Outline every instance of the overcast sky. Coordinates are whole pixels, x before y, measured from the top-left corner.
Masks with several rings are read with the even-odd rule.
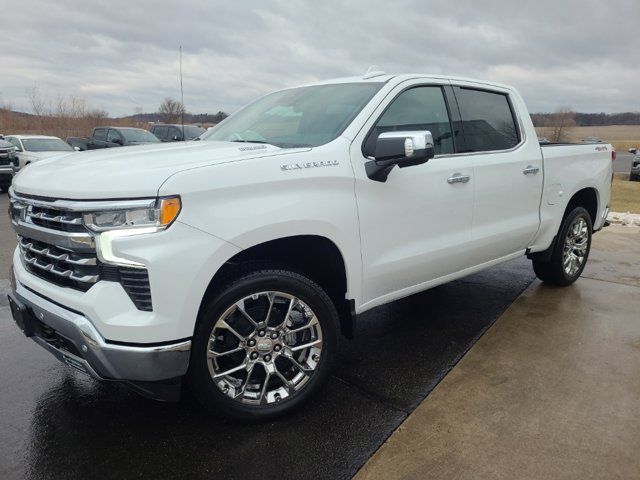
[[[640,0],[513,0],[491,1],[458,0],[436,1],[351,0],[333,1],[204,0],[138,1],[132,0],[101,2],[99,7],[85,0],[2,0],[2,32],[0,42],[0,102],[9,103],[17,110],[31,111],[26,89],[35,85],[45,96],[79,95],[95,108],[105,109],[112,115],[127,115],[139,110],[154,112],[165,97],[179,98],[178,46],[182,44],[185,105],[190,113],[233,111],[257,96],[276,89],[320,79],[363,74],[372,63],[389,73],[415,72],[459,75],[511,84],[519,88],[532,112],[550,111],[565,105],[582,112],[640,111]]]

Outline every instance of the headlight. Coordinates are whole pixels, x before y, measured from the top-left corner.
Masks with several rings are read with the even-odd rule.
[[[136,200],[120,204],[115,207],[83,214],[84,223],[86,227],[96,232],[103,232],[115,230],[143,229],[150,231],[158,231],[167,228],[177,217],[181,209],[181,202],[178,196],[160,198],[156,200]]]

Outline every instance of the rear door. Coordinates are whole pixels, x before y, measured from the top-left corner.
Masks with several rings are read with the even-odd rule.
[[[455,128],[449,114],[449,107],[444,94],[449,85],[426,84],[422,81],[415,80],[398,85],[377,109],[351,144],[350,154],[356,178],[355,185],[360,225],[363,268],[363,301],[370,307],[420,290],[429,282],[467,267],[472,263],[472,253],[467,247],[470,241],[474,194],[473,158],[455,155]],[[429,130],[433,134],[436,156],[424,164],[405,168],[394,168],[384,184],[367,178],[364,166],[373,153],[378,135],[384,131]],[[451,181],[455,177],[464,177],[465,181]]]
[[[473,160],[475,184],[475,199],[473,216],[471,248],[476,252],[478,264],[488,262],[527,249],[539,226],[539,212],[543,181],[542,158],[537,138],[527,138],[523,124],[518,119],[528,114],[520,99],[507,89],[490,89],[467,82],[454,83],[454,91],[461,117],[464,136],[464,145],[460,150]]]

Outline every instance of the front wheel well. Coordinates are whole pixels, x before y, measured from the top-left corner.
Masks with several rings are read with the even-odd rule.
[[[288,269],[307,276],[323,288],[333,302],[339,315],[342,333],[348,338],[352,338],[354,326],[353,301],[346,300],[347,284],[346,269],[343,257],[335,243],[325,237],[313,235],[299,235],[268,241],[243,250],[232,257],[216,272],[210,282],[201,305],[201,309],[207,299],[217,292],[233,279],[260,268],[271,268],[275,266]]]

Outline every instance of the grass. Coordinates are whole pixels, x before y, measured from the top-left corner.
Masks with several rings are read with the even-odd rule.
[[[640,147],[640,125],[613,125],[611,126],[598,126],[570,127],[567,131],[568,140],[572,142],[578,142],[587,137],[593,136],[602,138],[604,142],[613,144],[618,152],[625,152],[630,148]],[[549,128],[545,127],[535,128],[539,135],[544,136],[550,135]]]
[[[625,213],[627,212],[640,214],[640,182],[633,182],[629,181],[629,174],[617,173],[614,177],[611,196],[611,211],[616,212]]]

